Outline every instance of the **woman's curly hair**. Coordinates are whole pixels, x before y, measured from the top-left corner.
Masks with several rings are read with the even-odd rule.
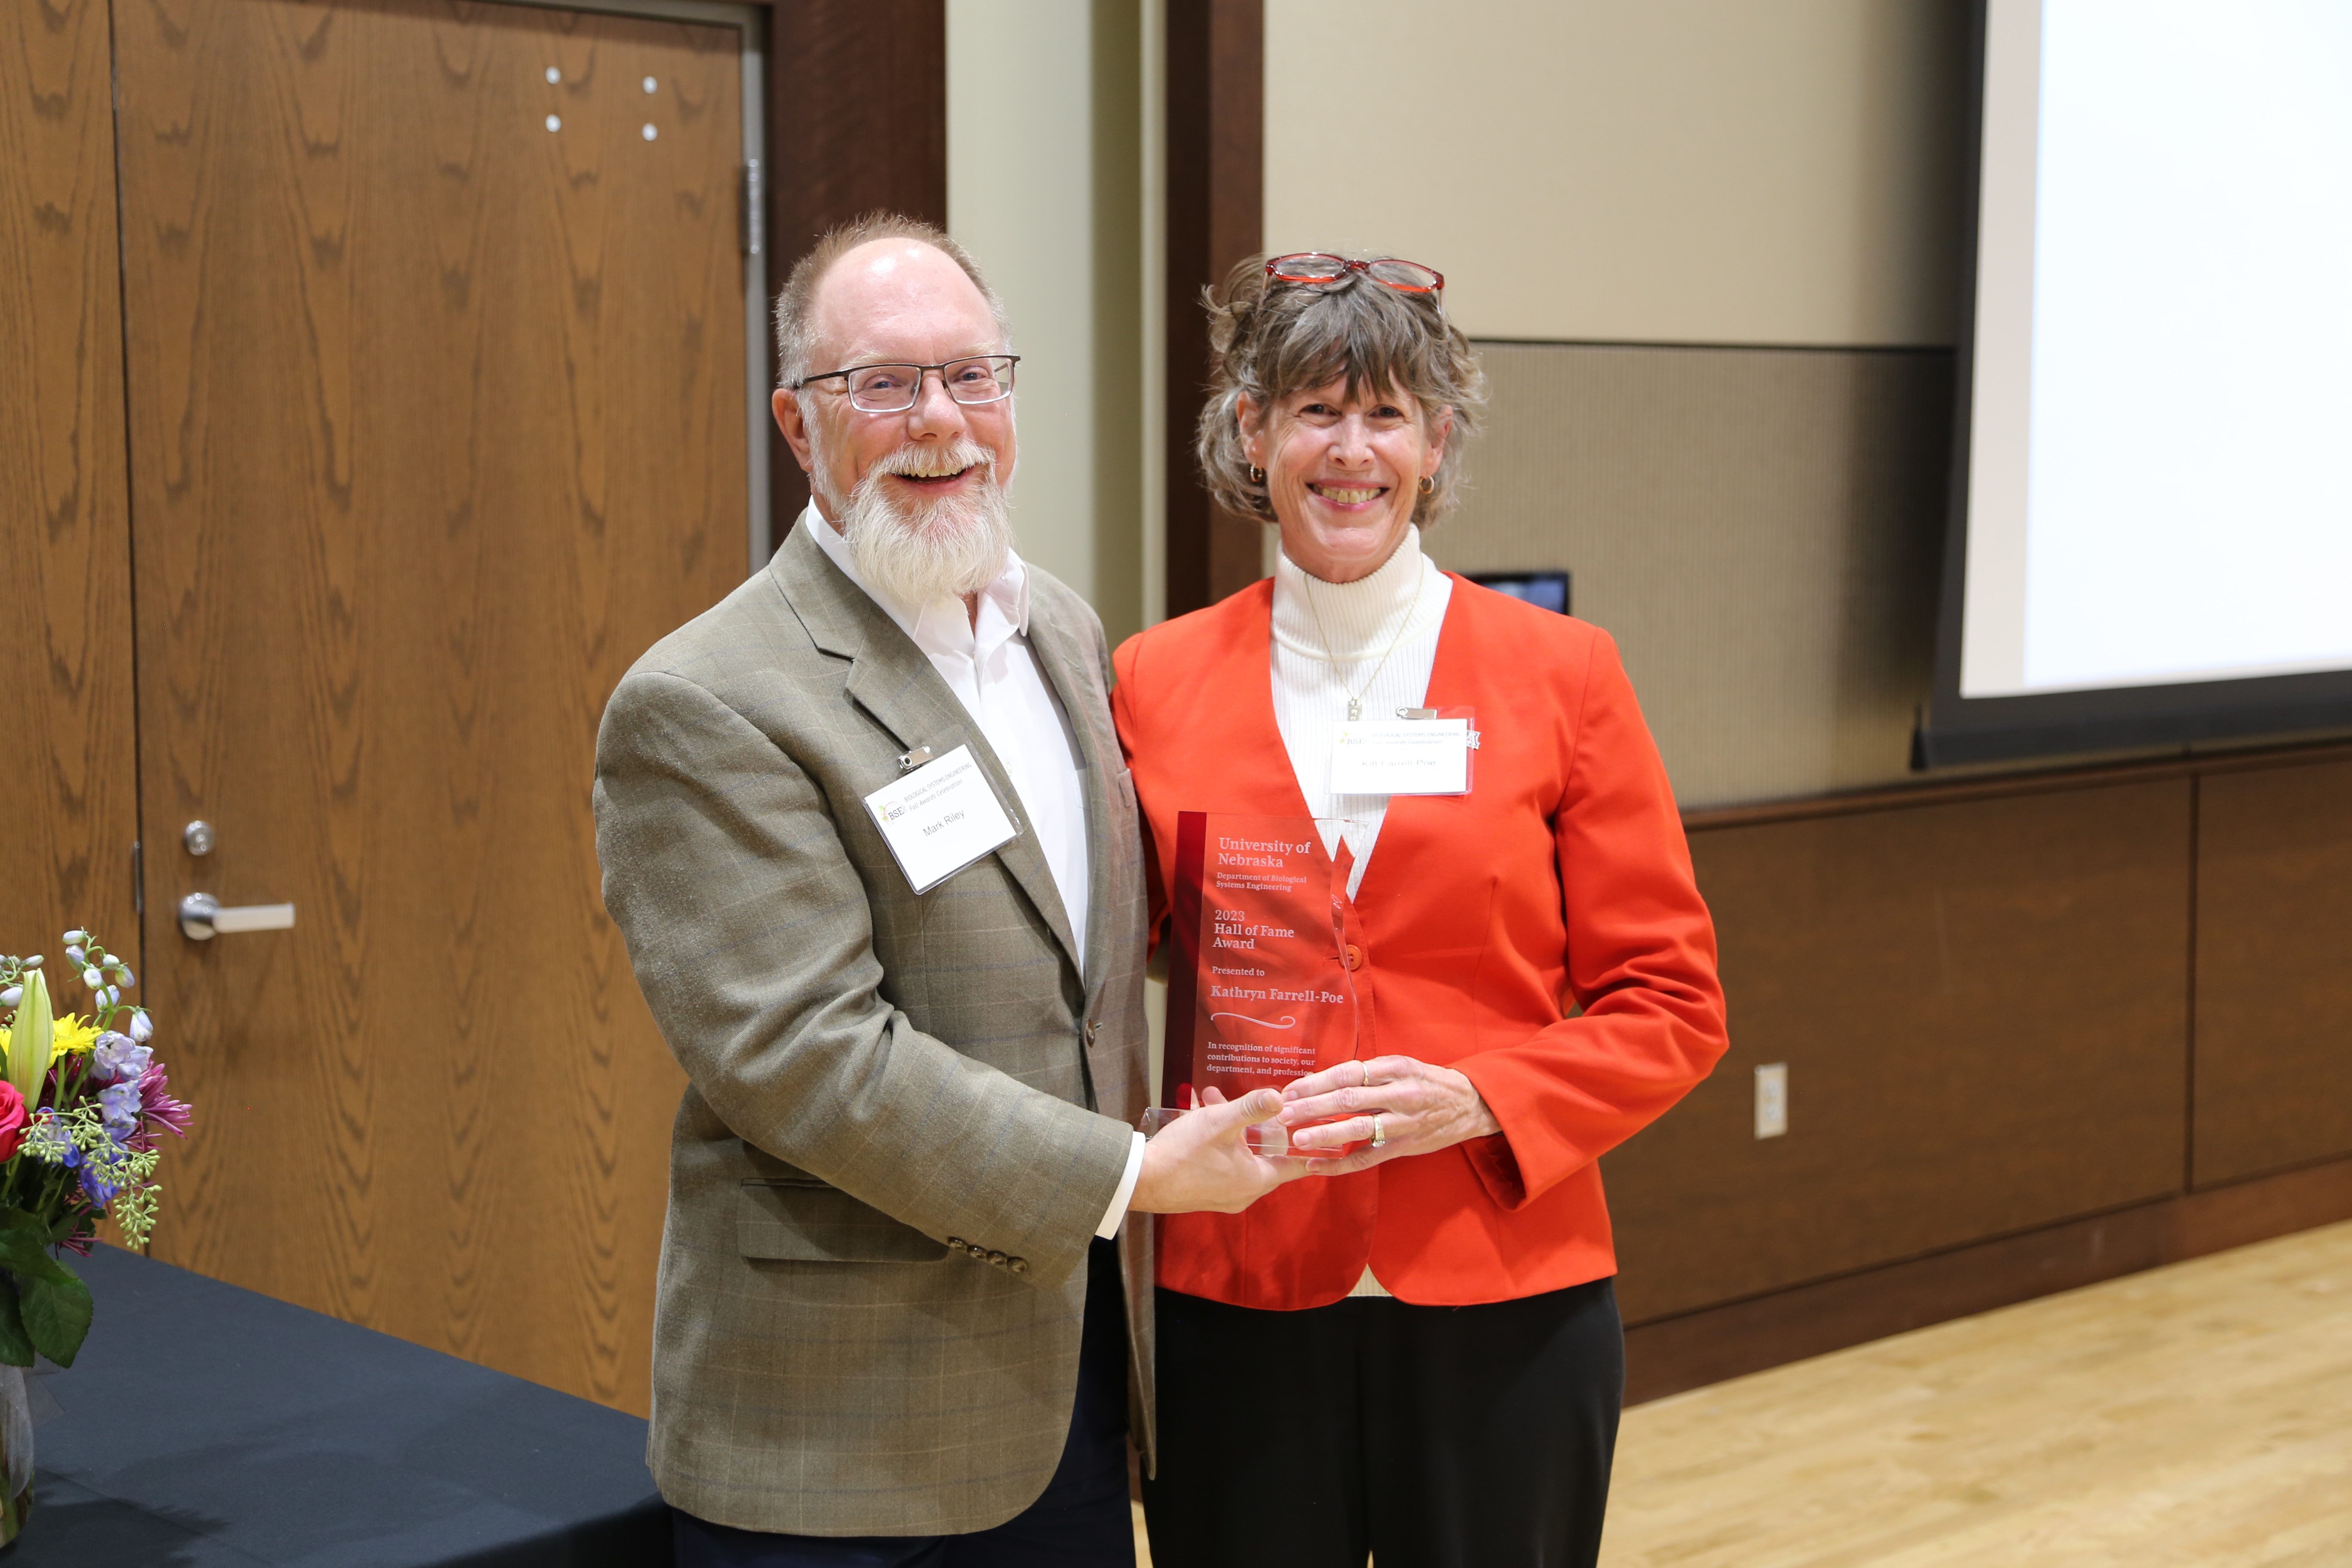
[[[1436,296],[1407,294],[1355,272],[1331,285],[1288,285],[1267,277],[1263,255],[1245,259],[1203,296],[1209,313],[1213,366],[1209,398],[1199,421],[1195,451],[1205,483],[1219,505],[1233,513],[1275,521],[1265,481],[1252,482],[1240,419],[1241,398],[1250,396],[1263,419],[1279,398],[1344,377],[1349,396],[1362,387],[1407,393],[1420,408],[1425,433],[1433,437],[1443,415],[1451,409],[1454,420],[1431,491],[1418,497],[1412,521],[1426,527],[1454,509],[1463,487],[1463,451],[1482,425],[1486,395],[1486,375],[1466,338],[1446,320]]]

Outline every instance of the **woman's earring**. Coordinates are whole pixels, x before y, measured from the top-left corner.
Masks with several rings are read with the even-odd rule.
[[[1265,473],[1262,468],[1255,465],[1251,465],[1247,470],[1249,482],[1254,485],[1263,485],[1265,479]]]
[[[1433,478],[1430,476],[1423,476],[1419,483],[1419,490],[1422,495],[1426,496],[1433,493],[1435,487]]]

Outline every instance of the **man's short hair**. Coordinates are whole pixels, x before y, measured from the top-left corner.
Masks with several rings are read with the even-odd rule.
[[[810,250],[796,262],[776,300],[775,321],[781,385],[788,386],[818,368],[809,363],[814,348],[813,310],[818,286],[834,263],[850,250],[877,240],[901,238],[927,244],[951,258],[971,279],[986,302],[1004,346],[1010,348],[1009,322],[1003,302],[987,283],[972,256],[935,225],[887,210],[875,210],[825,229]]]

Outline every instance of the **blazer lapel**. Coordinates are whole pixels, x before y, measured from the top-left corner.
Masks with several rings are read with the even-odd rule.
[[[1078,951],[1066,910],[1017,792],[982,731],[929,659],[881,607],[834,565],[803,530],[793,531],[769,567],[817,647],[851,661],[844,690],[909,750],[924,745],[941,755],[961,744],[969,745],[1016,828],[1016,836],[993,852],[1031,901],[1075,964]]]

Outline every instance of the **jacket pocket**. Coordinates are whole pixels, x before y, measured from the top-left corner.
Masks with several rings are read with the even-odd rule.
[[[814,1178],[743,1181],[735,1222],[740,1253],[749,1258],[822,1262],[908,1263],[942,1261],[949,1251],[943,1244]]]

